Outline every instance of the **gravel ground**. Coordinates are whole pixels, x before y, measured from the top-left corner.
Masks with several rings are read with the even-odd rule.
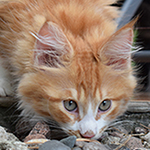
[[[0,99],[0,150],[58,150],[150,150],[150,120],[149,122],[150,115],[150,111],[144,112],[128,112],[123,115],[110,125],[108,129],[103,133],[102,137],[98,140],[94,140],[78,138],[74,136],[67,136],[63,131],[56,128],[49,129],[49,127],[46,123],[42,122],[37,122],[34,126],[30,126],[29,122],[23,123],[22,120],[17,116],[20,112],[16,110],[15,102],[8,105],[8,103],[3,104]]]

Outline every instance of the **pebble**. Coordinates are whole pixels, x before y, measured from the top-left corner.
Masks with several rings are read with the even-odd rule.
[[[76,144],[75,145],[81,148],[87,143],[83,141],[76,141]]]
[[[19,141],[17,137],[16,137],[11,133],[7,133],[5,129],[4,128],[0,126],[0,150],[28,150],[27,145],[24,143]]]
[[[149,133],[145,134],[147,135],[141,136],[141,140],[142,139],[148,142],[149,144],[150,142],[150,131]]]
[[[113,136],[109,136],[108,138],[109,144],[118,144],[120,142],[120,138],[118,137]]]
[[[76,136],[70,136],[66,138],[65,138],[59,141],[71,148],[73,148],[76,142]]]
[[[28,149],[26,144],[19,141],[2,141],[4,142],[0,142],[0,150],[28,150]]]
[[[47,142],[46,142],[39,147],[39,150],[70,150],[72,149],[61,142],[56,140],[52,140]]]
[[[5,129],[4,128],[0,126],[0,142],[5,141],[19,141],[17,137],[16,137],[11,133],[7,133]]]
[[[140,127],[135,127],[135,133],[138,134],[146,134],[147,132],[148,131],[144,128]]]
[[[91,143],[86,143],[83,148],[83,150],[108,150],[103,144],[96,142],[89,142]]]
[[[122,147],[117,150],[131,150],[125,146],[122,146]]]
[[[135,137],[131,137],[129,141],[125,144],[125,146],[131,149],[140,148],[144,148],[142,144],[142,143],[141,139]]]
[[[24,142],[26,142],[32,139],[43,139],[41,138],[46,139],[45,135],[50,131],[49,126],[43,122],[37,122],[33,129],[31,130],[29,134],[24,140]]]
[[[82,149],[78,147],[75,147],[71,150],[82,150]]]
[[[6,139],[7,139],[7,133],[4,128],[0,126],[0,141],[2,141]]]

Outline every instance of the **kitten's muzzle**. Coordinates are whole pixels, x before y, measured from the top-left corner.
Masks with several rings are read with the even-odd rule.
[[[86,138],[93,138],[95,135],[93,131],[90,130],[88,131],[83,134],[80,133],[81,137]]]

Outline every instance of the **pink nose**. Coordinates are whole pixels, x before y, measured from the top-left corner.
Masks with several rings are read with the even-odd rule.
[[[82,137],[87,138],[91,138],[95,136],[96,135],[92,132],[94,131],[89,130],[91,131],[88,131],[83,134],[81,134]]]

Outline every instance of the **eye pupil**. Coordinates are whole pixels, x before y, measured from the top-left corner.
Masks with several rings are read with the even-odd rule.
[[[77,105],[75,101],[71,100],[66,100],[64,101],[63,101],[65,109],[69,111],[74,111],[77,107]]]
[[[111,106],[111,100],[105,100],[100,104],[99,109],[101,111],[107,111]]]
[[[69,102],[69,106],[70,106],[74,103],[73,102],[71,99]]]

